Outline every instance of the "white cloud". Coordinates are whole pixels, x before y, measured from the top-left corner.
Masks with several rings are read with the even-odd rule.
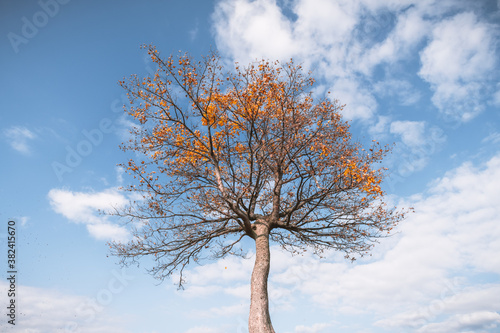
[[[425,128],[425,123],[422,121],[395,121],[391,123],[390,130],[391,133],[400,135],[403,143],[409,146],[417,146],[422,145],[425,140],[424,134]]]
[[[391,119],[387,116],[377,116],[377,118],[374,122],[374,124],[370,127],[369,131],[372,136],[379,138],[379,140],[383,140],[389,131]]]
[[[422,53],[423,66],[420,74],[432,82],[441,80],[452,81],[462,80],[467,81],[479,79],[495,65],[495,59],[491,45],[493,37],[489,31],[489,26],[485,23],[479,21],[475,14],[469,12],[459,14],[448,20],[443,21],[436,25],[432,34],[432,40]]]
[[[121,167],[122,166],[117,166],[115,169],[117,176],[116,175],[116,180],[117,184],[122,185],[124,180],[123,176],[125,173],[125,168]]]
[[[411,59],[418,44],[428,35],[431,25],[428,21],[425,20],[422,11],[417,7],[412,7],[396,16],[396,23],[385,39],[375,45],[371,48],[367,48],[363,50],[364,56],[360,58],[360,70],[366,74],[371,74],[375,67],[380,64],[393,64],[400,60]],[[385,27],[381,23],[379,29],[381,34]]]
[[[140,129],[142,125],[138,122],[136,123],[130,120],[130,119],[126,114],[122,114],[117,120],[116,123],[117,127],[116,132],[119,138],[124,142],[128,142],[132,137],[131,132]],[[150,60],[150,57],[147,57],[148,61]]]
[[[198,266],[184,273],[186,282],[184,286],[185,290],[182,291],[181,296],[191,298],[212,296],[218,294],[223,294],[230,295],[243,300],[248,300],[250,296],[250,292],[249,281],[253,267],[254,260],[252,254],[249,254],[249,259],[242,259],[238,257],[230,256],[212,263],[209,263],[202,266]],[[174,274],[171,279],[174,283],[178,283],[179,279],[178,275]]]
[[[482,284],[474,280],[474,274],[500,274],[500,259],[491,254],[500,252],[500,244],[496,241],[500,235],[500,227],[498,220],[500,209],[496,201],[500,194],[500,156],[496,156],[480,168],[467,163],[449,173],[434,183],[427,196],[415,199],[416,214],[403,224],[401,237],[397,245],[391,250],[387,252],[383,261],[370,264],[376,267],[385,262],[390,266],[390,275],[399,278],[386,280],[403,298],[400,309],[412,308],[411,301],[424,306],[409,312],[402,312],[401,317],[395,316],[390,320],[386,321],[384,326],[397,326],[410,323],[424,323],[422,332],[431,332],[430,328],[447,326],[438,322],[431,325],[438,315],[450,315],[445,321],[465,318],[469,315],[482,311],[498,312],[500,308],[500,284]],[[405,271],[413,272],[407,276],[397,276]],[[442,332],[457,332],[454,329]]]
[[[375,84],[374,85],[374,92],[380,96],[387,97],[396,97],[399,104],[405,106],[411,105],[416,103],[420,100],[421,94],[410,82],[404,80],[396,79],[388,79]]]
[[[199,31],[199,22],[200,21],[196,20],[196,23],[194,27],[190,30],[189,29],[189,34],[191,41],[197,40],[195,39],[197,38]]]
[[[484,329],[492,329],[500,326],[500,314],[489,311],[484,311],[480,312],[476,312],[468,314],[458,315],[454,316],[446,321],[445,322],[428,324],[417,330],[418,333],[444,333],[467,332],[485,332]]]
[[[197,267],[190,271],[189,275],[187,276],[187,280],[190,285],[199,285],[203,286],[208,285],[221,284],[228,287],[231,282],[243,281],[248,282],[253,266],[254,260],[250,253],[250,258],[246,260],[241,260],[238,257],[230,256],[216,262]],[[174,281],[177,279],[175,276]]]
[[[496,67],[496,57],[494,49],[495,41],[493,33],[494,29],[489,24],[479,21],[474,13],[469,12],[458,14],[450,19],[437,23],[433,31],[431,41],[420,54],[422,65],[419,74],[423,79],[430,83],[434,90],[433,103],[446,115],[466,121],[478,114],[483,108],[481,101],[483,89],[487,88],[488,83],[487,76]]]
[[[497,107],[500,107],[500,83],[497,83],[496,86],[496,90],[497,91],[493,92],[492,100],[492,104]],[[500,12],[499,10],[499,14],[500,16]]]
[[[193,309],[189,315],[196,318],[209,318],[218,317],[216,318],[225,317],[231,317],[242,316],[247,315],[249,307],[248,303],[246,301],[245,303],[219,307],[213,307],[207,310],[199,310]]]
[[[17,332],[30,333],[55,332],[122,333],[126,333],[131,332],[125,328],[126,318],[120,318],[109,312],[105,304],[101,304],[98,300],[82,296],[65,294],[54,290],[44,289],[22,285],[18,285],[17,288],[22,291],[17,295],[17,301],[20,306],[16,324]],[[0,283],[0,290],[8,290],[7,283],[2,280]],[[6,307],[4,302],[7,298],[2,299],[2,308]]]
[[[493,132],[490,134],[481,141],[483,143],[491,143],[496,144],[500,143],[500,133],[498,132]]]
[[[446,137],[441,129],[434,127],[429,128],[424,121],[393,121],[389,127],[389,132],[398,136],[401,138],[402,145],[397,145],[394,152],[391,156],[389,162],[394,164],[400,176],[406,176],[412,173],[423,169],[427,164],[431,155],[435,154],[446,140]]]
[[[86,225],[89,232],[93,237],[103,240],[126,240],[128,236],[128,231],[123,227],[113,224],[109,221],[108,216],[103,215],[99,215],[99,211],[105,212],[125,205],[129,202],[126,197],[115,189],[108,189],[101,192],[90,193],[80,192],[74,192],[62,189],[53,189],[49,191],[48,196],[52,209],[56,212],[63,215],[71,221],[77,223],[82,223]]]
[[[265,0],[259,0],[250,2],[246,0],[237,0],[235,1],[223,1],[219,2],[213,15],[213,19],[217,23],[215,26],[216,38],[218,49],[224,52],[232,54],[234,58],[244,62],[243,64],[262,58],[281,59],[289,57],[296,52],[296,47],[293,42],[291,28],[289,21],[283,16],[279,8],[273,1]]]
[[[198,326],[185,331],[185,333],[225,333],[225,331],[216,328],[204,326]]]
[[[103,223],[99,224],[87,224],[87,228],[91,236],[97,239],[102,240],[109,240],[124,241],[128,239],[129,234],[128,230],[120,226],[114,224],[108,223]]]
[[[308,69],[313,69],[315,77],[320,79],[346,107],[345,112],[347,119],[368,121],[377,115],[377,103],[373,94],[383,85],[385,96],[397,96],[401,105],[409,105],[418,101],[420,95],[408,87],[402,87],[391,77],[401,77],[401,67],[393,65],[403,62],[416,62],[419,55],[422,66],[420,70],[404,74],[413,77],[418,75],[431,84],[434,95],[432,100],[441,112],[447,116],[465,121],[475,116],[484,108],[483,96],[489,88],[487,76],[495,67],[495,27],[473,14],[474,5],[466,1],[352,1],[296,0],[281,2],[273,0],[240,0],[236,1],[225,0],[218,2],[213,17],[215,37],[219,50],[231,59],[244,64],[256,58],[268,58],[286,60],[292,57]],[[374,71],[381,65],[389,75],[388,82],[373,84]]]
[[[339,98],[342,104],[347,104],[346,113],[347,118],[367,120],[375,113],[376,102],[369,90],[364,87],[364,83],[356,77],[356,69],[358,65],[359,49],[352,48],[354,37],[353,33],[360,18],[360,3],[348,1],[331,2],[323,0],[293,1],[289,3],[289,9],[298,17],[294,20],[283,14],[282,10],[275,1],[269,0],[250,1],[246,0],[219,1],[213,16],[217,44],[222,53],[234,60],[244,64],[257,58],[267,58],[283,60],[294,58],[297,63],[303,63],[306,68],[314,68],[318,77],[326,78],[335,98]]]
[[[299,297],[309,297],[311,307],[318,307],[336,314],[346,314],[353,317],[372,315],[375,327],[424,332],[454,332],[467,329],[473,331],[474,327],[485,330],[497,324],[496,314],[500,311],[500,285],[497,278],[500,274],[500,257],[493,254],[500,253],[500,226],[498,222],[500,189],[500,154],[480,166],[466,163],[433,182],[426,193],[409,198],[398,206],[413,206],[416,211],[405,220],[394,237],[384,240],[374,249],[372,258],[363,259],[354,265],[345,261],[339,253],[333,252],[327,254],[327,260],[319,260],[307,252],[302,256],[292,256],[276,248],[271,248],[270,303],[278,309],[296,308]],[[229,294],[228,290],[235,284],[239,284],[242,290],[248,290],[248,281],[254,261],[235,258],[228,258],[209,265],[198,267],[187,273],[189,283],[186,289],[215,284],[219,293]],[[320,332],[320,324],[316,326],[296,327],[304,332]],[[224,277],[225,267],[231,267],[240,272]],[[490,283],[483,276],[492,276]],[[443,327],[454,328],[446,331]]]
[[[248,300],[250,297],[250,284],[248,283],[243,283],[245,284],[240,284],[235,287],[228,287],[224,288],[224,293],[231,295],[238,298]],[[248,281],[248,277],[246,277],[245,281]]]
[[[31,149],[29,146],[29,141],[34,140],[37,136],[37,135],[25,127],[17,126],[13,126],[3,130],[3,135],[5,139],[13,149],[23,154],[27,155],[31,153]]]
[[[316,57],[321,56],[321,52],[333,45],[339,46],[349,41],[350,34],[358,23],[359,3],[351,1],[338,1],[334,2],[325,0],[314,0],[310,1],[295,1],[294,11],[298,16],[293,30],[296,32],[295,43],[306,46],[300,50],[305,54],[312,55]]]
[[[430,327],[445,327],[458,316],[457,313],[462,313],[462,316],[470,315],[470,309],[474,309],[475,313],[487,312],[492,309],[496,309],[500,308],[500,285],[491,285],[464,287],[462,282],[459,278],[455,278],[454,281],[449,281],[445,285],[439,296],[433,299],[426,304],[419,305],[419,307],[406,312],[399,313],[390,317],[377,321],[374,326],[387,327],[410,327],[415,328],[419,327],[424,331]],[[443,322],[431,323],[437,317],[443,314],[452,315],[448,319]]]
[[[326,329],[332,326],[331,324],[323,323],[317,323],[312,326],[308,326],[300,325],[295,328],[295,333],[314,333],[325,332]]]
[[[30,217],[26,216],[16,216],[12,219],[21,226],[23,227],[26,226],[26,225],[30,219]]]
[[[368,89],[360,86],[360,82],[352,79],[343,78],[336,81],[331,90],[334,96],[339,99],[342,104],[346,104],[343,114],[348,119],[355,119],[368,120],[374,115],[377,107],[377,104],[375,99]]]

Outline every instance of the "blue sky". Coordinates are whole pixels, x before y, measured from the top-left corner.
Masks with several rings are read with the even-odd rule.
[[[250,273],[254,262],[231,257],[188,269],[186,289],[178,291],[172,278],[160,284],[145,272],[151,262],[121,270],[116,258],[108,257],[107,240],[128,238],[128,230],[117,221],[97,212],[126,202],[129,198],[117,188],[131,180],[116,166],[128,157],[118,149],[132,123],[121,111],[123,92],[116,82],[129,74],[147,75],[151,65],[140,45],[154,43],[164,56],[183,50],[198,58],[215,48],[229,66],[236,61],[242,64],[258,59],[291,59],[303,64],[318,79],[315,94],[321,97],[326,91],[346,105],[344,117],[351,121],[353,136],[361,142],[395,143],[394,151],[385,162],[391,173],[384,186],[391,204],[415,208],[415,213],[402,223],[394,236],[376,245],[372,256],[350,264],[334,251],[321,260],[307,254],[294,258],[273,247],[270,283],[271,313],[276,332],[293,333],[353,332],[364,333],[393,332],[445,333],[460,332],[496,332],[500,326],[500,71],[500,1],[429,0],[421,1],[324,0],[110,1],[43,0],[39,1],[4,0],[0,4],[0,91],[0,147],[2,159],[0,166],[0,237],[5,254],[7,220],[17,221],[18,277],[18,314],[16,327],[7,324],[3,314],[0,326],[7,332],[215,333],[246,332]],[[1,264],[0,303],[3,310],[7,300],[6,266]]]

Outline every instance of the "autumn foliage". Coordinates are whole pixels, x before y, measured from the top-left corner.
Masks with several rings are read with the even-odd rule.
[[[315,81],[291,61],[287,63],[263,61],[225,71],[217,54],[213,54],[198,62],[183,54],[163,59],[153,46],[145,46],[157,70],[153,76],[142,78],[134,76],[119,83],[127,90],[130,103],[125,109],[138,123],[131,129],[131,140],[121,145],[123,150],[131,152],[132,159],[123,165],[135,179],[125,190],[138,194],[138,199],[117,214],[132,221],[134,238],[127,243],[111,243],[112,253],[120,257],[124,263],[143,256],[151,256],[156,260],[151,272],[160,279],[179,271],[182,286],[184,268],[190,263],[209,258],[219,258],[230,254],[241,255],[245,253],[238,244],[246,235],[255,241],[255,264],[251,279],[251,298],[249,328],[250,333],[274,332],[268,310],[267,282],[270,264],[270,245],[272,241],[293,252],[311,250],[320,255],[326,248],[344,251],[348,256],[367,253],[377,239],[388,235],[405,214],[385,206],[381,184],[385,172],[378,164],[389,150],[375,142],[367,151],[352,140],[348,123],[342,120],[343,105],[327,98],[315,101],[311,92]]]
[[[350,253],[363,253],[369,250],[373,240],[388,233],[403,215],[385,207],[380,184],[384,176],[383,169],[374,167],[388,151],[375,143],[367,152],[352,141],[348,123],[342,120],[342,105],[328,99],[315,102],[310,90],[315,80],[303,75],[301,68],[292,62],[284,63],[263,61],[225,73],[216,54],[197,62],[185,54],[163,60],[153,46],[146,49],[157,66],[156,75],[141,79],[135,76],[120,83],[127,90],[130,101],[127,112],[140,123],[132,129],[132,139],[123,145],[122,149],[134,151],[138,157],[123,165],[138,181],[125,189],[142,194],[142,200],[135,201],[122,215],[145,222],[145,226],[135,230],[135,239],[126,244],[112,244],[116,254],[126,258],[153,254],[159,263],[152,271],[160,277],[168,276],[175,270],[206,256],[219,257],[235,253],[235,245],[245,236],[256,238],[253,223],[260,219],[267,220],[271,239],[290,251],[311,248],[320,253],[323,249],[332,248]]]
[[[133,152],[132,159],[123,165],[136,180],[124,189],[141,194],[140,198],[118,214],[143,223],[134,230],[134,239],[124,244],[112,243],[113,253],[124,259],[152,255],[157,263],[151,271],[162,279],[177,270],[181,272],[189,262],[240,253],[238,242],[245,236],[255,239],[260,235],[256,225],[265,224],[270,240],[290,251],[312,250],[318,253],[333,248],[349,255],[366,253],[377,238],[387,235],[404,214],[384,205],[381,183],[385,171],[377,165],[389,150],[375,142],[367,151],[352,140],[348,123],[342,119],[343,106],[328,98],[315,101],[311,92],[315,80],[303,74],[302,68],[291,61],[286,63],[263,61],[225,71],[218,56],[214,54],[196,62],[186,54],[163,59],[153,46],[145,46],[157,69],[154,76],[142,78],[135,76],[120,83],[127,91],[131,103],[125,109],[139,124],[132,129],[132,139],[121,146],[124,150]]]

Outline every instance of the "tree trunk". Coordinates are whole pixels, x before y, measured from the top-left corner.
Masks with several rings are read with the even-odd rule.
[[[256,255],[254,267],[251,278],[251,298],[249,322],[249,333],[275,333],[271,323],[269,312],[269,305],[267,284],[270,267],[269,231],[268,226],[262,223],[262,224],[254,224],[257,236],[255,240],[256,248]]]

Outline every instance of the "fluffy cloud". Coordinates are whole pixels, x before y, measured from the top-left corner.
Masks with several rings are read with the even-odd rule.
[[[358,27],[361,14],[359,3],[348,1],[331,2],[323,0],[293,1],[285,8],[280,7],[275,1],[267,0],[252,1],[240,0],[236,1],[219,1],[213,16],[216,40],[219,49],[233,60],[243,63],[262,58],[286,60],[292,58],[304,64],[306,68],[314,68],[320,77],[326,79],[335,97],[348,104],[346,116],[351,119],[370,119],[376,108],[376,102],[369,90],[364,87],[365,82],[356,77],[360,49],[356,47],[361,39],[366,38],[366,32],[360,32]],[[285,15],[283,10],[288,10],[292,15]]]
[[[424,133],[425,127],[425,123],[421,121],[418,122],[414,121],[395,121],[391,123],[390,130],[391,133],[400,134],[403,143],[409,146],[418,146],[422,144],[425,140]]]
[[[219,3],[217,9],[214,14],[214,20],[220,24],[215,25],[216,37],[218,48],[224,52],[233,54],[236,59],[248,62],[264,57],[274,59],[276,58],[281,59],[296,52],[296,47],[293,42],[290,23],[281,13],[280,9],[272,1],[264,0],[249,2],[245,0],[239,0],[235,1],[223,1]],[[266,35],[266,39],[261,37]]]
[[[74,223],[81,223],[85,224],[90,234],[97,239],[123,241],[127,239],[128,235],[128,231],[124,228],[110,222],[108,216],[99,215],[99,211],[111,211],[114,207],[118,208],[129,202],[126,197],[115,189],[110,189],[93,193],[77,192],[61,189],[51,189],[48,194],[51,206],[54,211],[62,215]]]
[[[433,86],[435,91],[432,99],[435,105],[445,114],[466,121],[473,117],[482,110],[481,98],[482,92],[488,85],[487,75],[495,69],[496,64],[494,28],[490,24],[480,21],[474,13],[469,12],[456,15],[448,20],[438,23],[433,30],[431,41],[420,54],[422,66],[418,74]]]
[[[421,328],[423,332],[431,332],[432,327],[452,327],[442,332],[457,332],[456,326],[447,326],[442,322],[456,322],[460,318],[474,318],[477,313],[489,312],[496,313],[500,310],[500,288],[498,283],[482,283],[475,275],[492,274],[497,277],[500,272],[500,260],[493,254],[500,252],[500,245],[496,240],[500,235],[500,226],[498,222],[500,207],[495,202],[500,194],[500,156],[495,156],[481,168],[468,163],[447,174],[433,184],[426,196],[416,197],[411,200],[417,212],[403,223],[397,244],[383,255],[383,259],[347,270],[337,279],[333,279],[336,284],[332,289],[341,291],[353,308],[362,304],[371,304],[368,308],[381,314],[387,310],[386,319],[377,323],[382,326],[410,326],[414,328]],[[339,292],[326,293],[331,302],[338,301],[340,296]],[[444,316],[444,321],[438,321],[439,316]],[[325,294],[322,290],[321,298],[325,299]]]
[[[333,93],[342,103],[347,105],[343,113],[343,115],[349,119],[355,119],[368,120],[374,115],[377,107],[377,103],[374,97],[368,89],[361,86],[361,83],[355,80],[346,78],[335,80],[337,81],[333,84],[332,91]]]
[[[354,265],[345,261],[340,254],[334,252],[327,254],[328,260],[318,260],[307,252],[302,256],[293,257],[277,248],[272,248],[270,285],[270,305],[277,311],[287,311],[293,309],[300,296],[312,299],[312,305],[329,313],[348,315],[353,317],[373,315],[373,325],[383,330],[393,328],[399,331],[452,333],[463,330],[488,332],[499,325],[500,301],[500,285],[497,280],[500,273],[500,258],[494,254],[500,253],[500,226],[498,222],[500,189],[500,154],[480,166],[468,162],[447,173],[441,178],[430,184],[427,192],[410,198],[399,205],[413,206],[416,212],[403,222],[395,236],[385,240],[375,248],[372,258],[362,259]],[[229,290],[236,284],[248,292],[248,281],[254,260],[228,258],[212,264],[198,267],[187,273],[189,283],[185,292],[192,288],[199,288],[213,284],[217,286],[217,293],[230,294]],[[321,332],[323,325],[296,327],[297,332]],[[420,135],[417,130],[415,136],[406,139],[411,143]],[[211,309],[210,314],[215,314],[219,310]],[[249,297],[245,292],[240,297]]]
[[[25,127],[15,126],[3,130],[3,135],[5,139],[10,145],[13,149],[23,154],[27,155],[31,153],[31,149],[29,146],[29,142],[37,137],[36,134],[31,131]]]
[[[398,61],[412,59],[413,55],[418,44],[423,41],[430,31],[431,24],[424,19],[424,14],[419,6],[414,6],[396,15],[395,24],[391,21],[383,16],[376,21],[375,19],[377,35],[383,35],[385,38],[384,32],[388,31],[386,38],[370,47],[361,48],[363,56],[358,59],[359,65],[359,70],[370,76],[377,65],[384,64],[392,65]],[[384,15],[391,17],[392,12],[389,12]]]
[[[274,0],[224,0],[217,3],[213,16],[215,37],[219,50],[231,59],[244,64],[256,59],[265,58],[286,60],[292,57],[314,71],[314,75],[343,103],[347,104],[346,117],[353,120],[358,119],[368,123],[377,115],[376,95],[400,97],[400,104],[408,105],[417,100],[420,95],[399,85],[381,83],[375,76],[376,69],[383,68],[390,81],[405,74],[415,80],[419,77],[431,85],[434,103],[443,114],[465,122],[483,110],[485,93],[492,80],[486,77],[496,66],[495,44],[498,38],[495,32],[497,27],[472,12],[477,6],[465,1],[363,1],[292,0],[282,2]],[[421,68],[410,73],[402,72],[397,63],[417,63],[421,61]],[[399,92],[406,89],[406,97]]]

